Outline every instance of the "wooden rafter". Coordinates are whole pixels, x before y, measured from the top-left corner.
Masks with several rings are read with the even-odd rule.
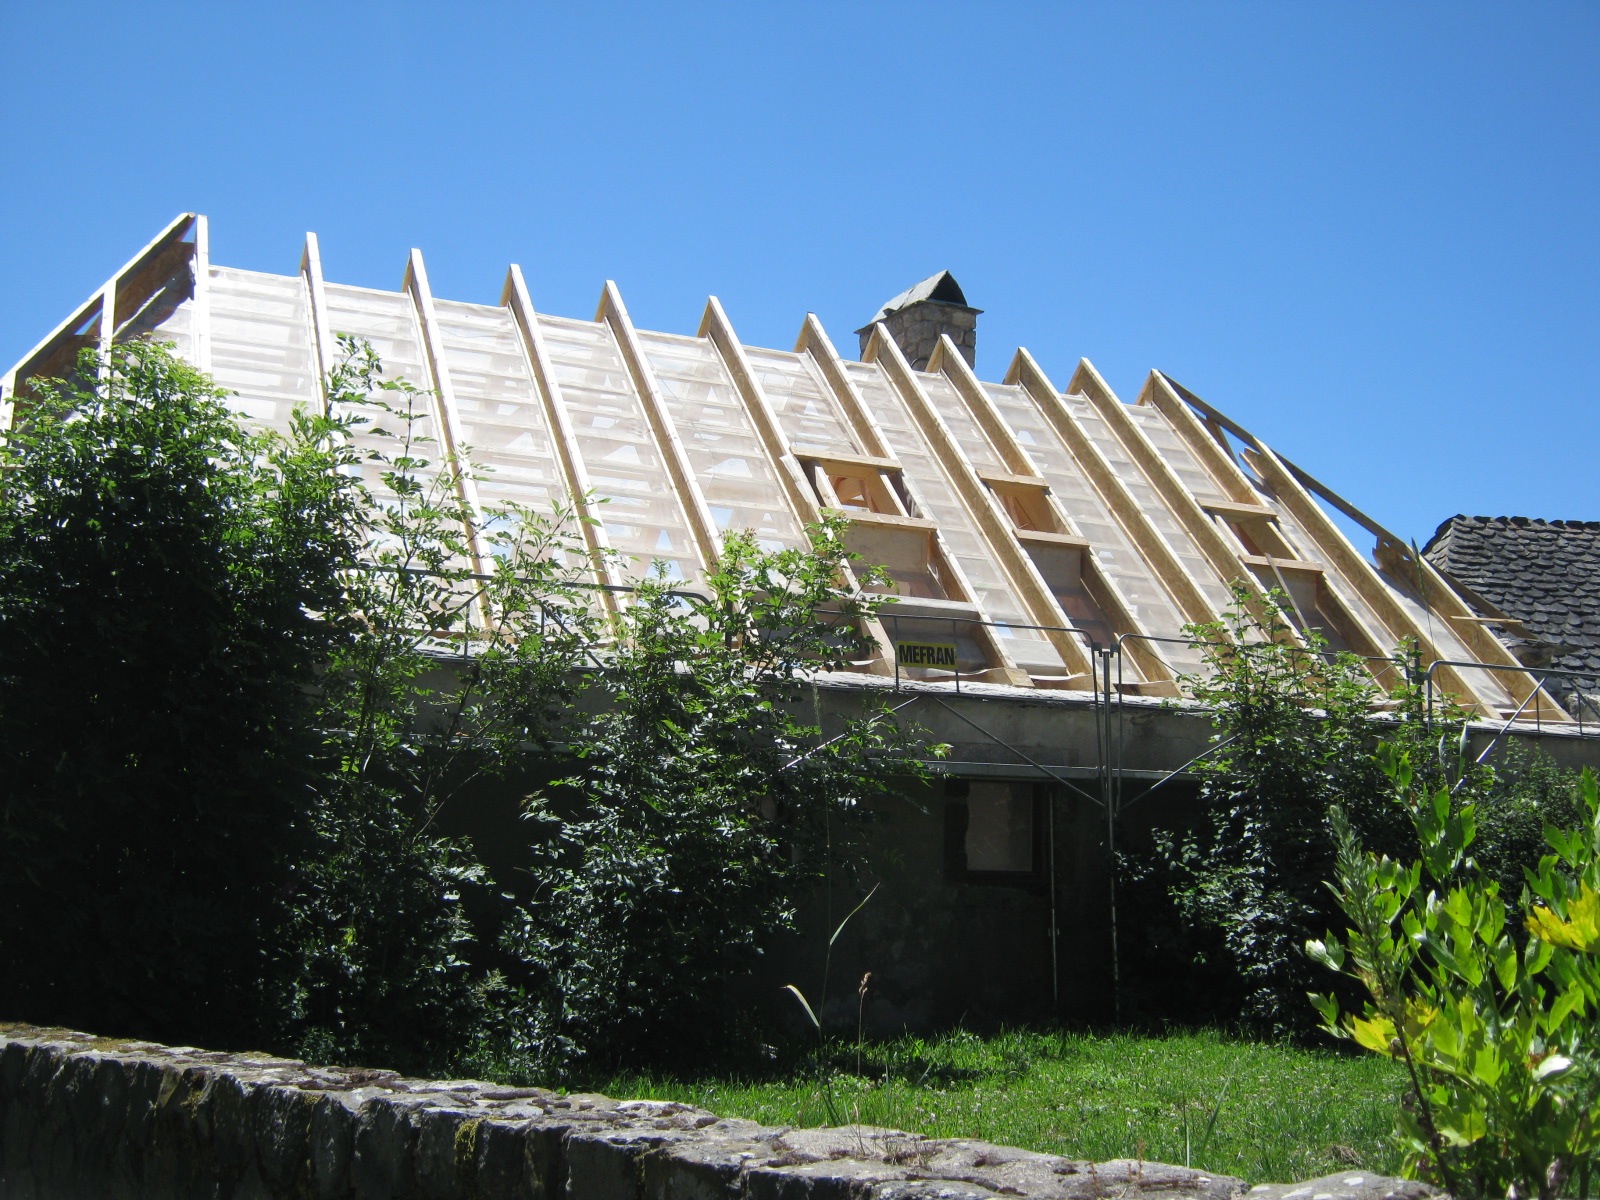
[[[1202,624],[1220,619],[1202,589],[1154,525],[1067,406],[1061,395],[1025,348],[1018,350],[1004,381],[1021,386],[1057,434],[1137,551],[1144,557],[1186,621]]]
[[[520,265],[510,265],[500,303],[510,311],[519,334],[519,342],[551,433],[556,455],[586,547],[594,579],[600,586],[603,605],[608,612],[616,611],[616,594],[610,589],[620,584],[609,538],[590,501],[593,491],[574,431],[573,424],[540,331],[535,310]]]
[[[458,500],[470,517],[465,531],[473,570],[480,576],[490,574],[493,560],[483,543],[482,532],[484,513],[477,487],[463,450],[462,425],[430,285],[421,250],[413,248],[409,255],[403,286],[410,294],[418,320],[426,362],[433,384],[432,392],[440,444],[445,452],[445,462],[451,469]],[[492,620],[486,601],[481,596],[477,608],[486,628]]]
[[[943,334],[929,362],[929,370],[941,372],[967,406],[969,412],[989,437],[1014,475],[1014,482],[1035,481],[1046,488],[1045,500],[1065,529],[1073,525],[1049,491],[1047,481],[1030,455],[1015,437],[994,402],[952,340]],[[1164,682],[1176,693],[1176,673],[1147,639],[1152,632],[1140,622],[1118,586],[1095,557],[1092,546],[1084,542],[1084,565],[1092,579],[1094,598],[1119,631],[1140,634],[1127,645],[1147,683],[1158,687]],[[1037,539],[1012,530],[1014,535],[1024,542]]]
[[[328,321],[328,306],[319,245],[316,233],[307,232],[300,262],[300,271],[307,293],[313,345],[318,367],[318,384],[326,414],[329,401],[327,386],[328,378],[337,363],[337,346]]]
[[[944,470],[980,538],[1034,625],[1067,628],[1071,624],[1014,530],[992,491],[986,486],[916,378],[915,373],[882,322],[875,325],[863,358],[880,364]],[[1070,675],[1094,679],[1094,664],[1082,641],[1060,628],[1046,629],[1045,637],[1060,656]]]
[[[670,416],[616,284],[607,280],[595,319],[608,327],[615,338],[651,431],[686,515],[690,533],[703,569],[712,570],[720,555],[720,535],[694,474],[680,436]]]

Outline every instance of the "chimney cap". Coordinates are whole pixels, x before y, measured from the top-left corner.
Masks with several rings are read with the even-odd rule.
[[[889,316],[900,309],[921,301],[929,301],[970,307],[959,284],[948,270],[943,270],[923,280],[886,302],[873,317],[868,326]]]

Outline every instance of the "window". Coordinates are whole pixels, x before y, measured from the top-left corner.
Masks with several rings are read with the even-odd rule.
[[[952,882],[1014,884],[1033,884],[1043,879],[1045,789],[1040,785],[1018,781],[952,780],[947,784],[946,815],[947,878]]]

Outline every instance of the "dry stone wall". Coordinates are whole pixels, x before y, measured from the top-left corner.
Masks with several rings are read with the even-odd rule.
[[[226,1054],[0,1024],[0,1199],[75,1200],[79,1197],[232,1200],[272,1197],[455,1200],[995,1200],[1000,1196],[1045,1200],[1233,1200],[1246,1190],[1238,1179],[1148,1162],[1089,1163],[972,1141],[939,1139],[868,1127],[802,1130],[727,1119],[682,1104],[504,1087],[477,1081],[422,1081],[384,1071],[318,1067],[258,1054]],[[1248,1200],[1424,1200],[1430,1189],[1355,1172],[1305,1184],[1258,1186]]]

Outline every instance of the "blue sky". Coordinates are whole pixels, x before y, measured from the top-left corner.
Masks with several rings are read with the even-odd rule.
[[[591,316],[605,279],[616,278],[639,326],[692,333],[709,293],[720,296],[745,343],[790,346],[808,309],[818,313],[843,351],[880,302],[936,269],[950,268],[980,309],[979,374],[998,379],[1021,344],[1063,385],[1083,355],[1130,401],[1150,368],[1162,368],[1403,535],[1424,539],[1453,512],[1600,520],[1600,3],[661,4],[46,4],[0,0],[0,165],[0,360],[10,364],[180,210],[208,213],[216,262],[292,273],[304,231],[317,230],[330,279],[396,288],[411,245],[423,248],[436,295],[494,302],[509,261],[523,264],[536,305],[557,314]]]

